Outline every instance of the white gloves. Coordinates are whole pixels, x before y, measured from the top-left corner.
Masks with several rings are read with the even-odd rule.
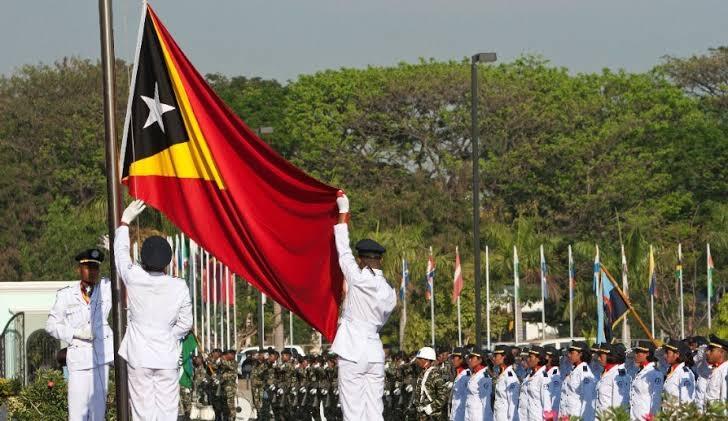
[[[420,407],[417,409],[421,412],[423,412],[428,416],[432,414],[433,411],[431,406],[429,403],[428,405],[424,407]]]
[[[413,386],[411,385],[407,385],[405,389],[407,393],[411,393],[413,390]]]
[[[93,334],[91,330],[90,326],[85,326],[87,327],[77,328],[74,332],[73,337],[77,339],[89,341],[93,340]]]
[[[348,213],[349,211],[349,202],[348,198],[344,192],[340,190],[338,191],[336,201],[339,211],[340,215],[342,213]]]
[[[110,249],[110,243],[109,236],[108,234],[104,234],[99,237],[97,247],[102,248],[107,251],[111,250]]]
[[[128,225],[139,215],[143,212],[146,207],[145,203],[141,200],[133,200],[123,212],[121,219],[121,222]]]

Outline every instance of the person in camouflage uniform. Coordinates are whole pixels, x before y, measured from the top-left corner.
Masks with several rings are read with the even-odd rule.
[[[252,401],[252,405],[258,415],[259,420],[261,417],[261,413],[263,402],[263,395],[266,387],[265,376],[267,368],[266,360],[267,358],[267,354],[264,350],[260,349],[254,355],[253,369],[252,369],[249,381],[250,381],[250,386]]]
[[[264,387],[261,408],[257,419],[264,421],[270,421],[272,414],[275,400],[277,396],[277,389],[275,384],[276,380],[275,375],[275,370],[278,363],[279,354],[274,348],[268,348],[267,352],[268,358],[265,363],[265,368],[261,375],[264,380]]]
[[[413,404],[415,382],[418,376],[420,370],[418,365],[416,363],[414,354],[410,355],[405,355],[401,369],[402,385],[399,412],[399,419],[404,419]]]
[[[274,384],[276,388],[276,394],[273,407],[274,417],[276,421],[286,421],[289,419],[290,409],[289,394],[291,381],[294,375],[293,364],[291,360],[292,356],[290,349],[284,349],[281,353],[281,358],[280,362],[274,369]]]
[[[193,393],[196,403],[209,404],[208,388],[209,382],[209,378],[207,368],[202,357],[196,355],[193,359],[194,372],[193,379]]]
[[[222,419],[229,421],[234,420],[237,413],[236,406],[237,384],[237,365],[235,360],[236,350],[227,350],[224,354],[221,362],[219,366],[219,372],[224,398],[224,405],[223,410],[224,418]]]
[[[430,421],[435,420],[439,421],[447,419],[447,402],[449,394],[444,380],[434,363],[436,359],[435,351],[429,347],[424,347],[418,353],[416,359],[416,363],[420,369],[415,385],[413,396],[413,404],[410,409],[409,413],[415,419],[419,421]]]
[[[384,394],[383,398],[384,408],[383,416],[384,420],[393,420],[397,395],[394,394],[396,386],[398,386],[396,381],[397,375],[397,369],[399,361],[399,353],[393,353],[388,355],[385,361],[385,371]]]
[[[222,359],[222,350],[216,347],[209,355],[205,361],[210,371],[210,387],[209,385],[210,402],[215,413],[215,421],[222,421],[224,417],[224,401],[223,392],[220,375],[220,366]]]
[[[307,361],[296,354],[292,357],[293,367],[292,376],[290,380],[289,388],[291,395],[289,403],[289,420],[298,420],[302,419],[302,411],[306,400],[307,390],[305,382],[305,374],[307,367]]]
[[[304,413],[306,420],[313,418],[316,421],[321,420],[321,415],[320,406],[321,402],[319,393],[320,385],[323,379],[324,374],[322,365],[323,361],[321,357],[309,356],[308,369],[306,376],[306,382],[308,390],[307,399],[308,397],[307,407]]]
[[[327,421],[337,421],[342,419],[341,409],[338,400],[338,376],[337,355],[332,353],[328,355],[326,368],[324,370],[325,373],[323,386],[321,390],[324,397],[324,416]]]

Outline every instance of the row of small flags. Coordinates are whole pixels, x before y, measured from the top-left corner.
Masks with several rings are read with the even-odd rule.
[[[427,263],[425,279],[425,298],[429,301],[432,297],[434,289],[434,283],[436,267],[431,247]],[[460,295],[463,288],[463,281],[460,257],[458,248],[456,246],[455,267],[453,281],[452,301],[455,302]],[[648,291],[651,296],[657,297],[656,267],[653,248],[650,244],[648,261],[649,285]],[[548,268],[545,258],[543,246],[540,246],[540,276],[543,299],[549,299],[548,284]],[[410,275],[409,264],[406,259],[402,259],[402,270],[399,294],[400,300],[405,300],[406,291],[410,281]],[[568,274],[570,299],[573,299],[573,290],[576,284],[575,266],[571,246],[568,246]],[[709,243],[707,249],[707,291],[708,297],[713,297],[713,280],[714,266]],[[594,266],[593,289],[595,292],[602,272],[598,247],[597,245]],[[628,275],[628,269],[626,255],[622,245],[621,252],[622,279],[626,279]],[[676,266],[676,277],[680,277],[682,270],[682,250],[680,244],[678,250],[678,262]],[[516,248],[514,245],[514,278],[519,279],[519,261]]]

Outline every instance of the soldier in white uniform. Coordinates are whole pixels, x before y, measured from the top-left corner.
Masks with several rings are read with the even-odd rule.
[[[458,347],[453,350],[450,356],[455,372],[455,377],[451,391],[451,401],[449,417],[449,421],[464,421],[465,415],[465,405],[468,391],[467,387],[469,379],[469,374],[468,367],[464,360],[465,352],[463,347]]]
[[[603,373],[596,386],[596,411],[598,415],[616,407],[628,407],[629,401],[630,379],[624,367],[625,355],[625,351],[622,344],[617,344],[613,345],[605,343],[600,345],[598,356],[598,360],[603,368]]]
[[[710,335],[708,346],[708,361],[713,368],[708,383],[705,396],[706,406],[715,401],[727,402],[728,398],[728,341],[720,338],[715,335]]]
[[[177,420],[179,400],[179,357],[181,350],[181,341],[187,334],[192,326],[192,310],[189,290],[184,280],[166,275],[165,271],[171,260],[172,253],[168,242],[160,236],[153,236],[146,239],[142,245],[140,266],[133,263],[130,257],[129,230],[128,226],[145,208],[144,202],[138,200],[131,203],[124,212],[115,234],[114,251],[117,269],[127,288],[128,308],[128,325],[118,353],[128,364],[129,397],[132,415],[135,420],[173,421]]]
[[[705,395],[712,368],[707,359],[707,353],[708,349],[707,340],[701,336],[690,337],[689,345],[694,355],[692,355],[694,364],[692,368],[695,375],[696,381],[695,402],[699,409],[703,409],[705,401]]]
[[[663,373],[656,368],[655,347],[650,341],[639,345],[633,348],[635,365],[639,368],[631,384],[630,393],[630,419],[635,420],[643,420],[650,417],[654,417],[660,409],[663,384]]]
[[[57,296],[46,323],[46,330],[51,336],[68,344],[66,355],[66,364],[69,371],[68,384],[68,421],[92,421],[105,419],[105,414],[109,365],[113,362],[114,352],[112,331],[108,323],[108,315],[112,304],[110,281],[106,278],[99,280],[99,267],[105,256],[99,249],[90,249],[78,254],[76,258],[80,281],[58,291]]]
[[[679,406],[693,402],[695,395],[695,378],[693,373],[690,369],[693,363],[689,348],[686,344],[681,341],[671,339],[662,346],[665,351],[664,356],[666,365],[665,378],[663,390],[663,405]]]
[[[491,358],[495,367],[498,367],[499,371],[498,377],[495,381],[494,392],[495,396],[493,410],[493,419],[499,421],[518,421],[518,415],[520,383],[513,367],[515,360],[508,346],[502,345],[497,345]]]
[[[551,406],[552,410],[558,413],[558,409],[560,405],[560,398],[562,379],[562,375],[560,369],[561,360],[560,359],[560,352],[552,345],[548,345],[544,347],[547,357],[547,370],[549,377],[549,385],[552,402]]]
[[[486,355],[483,350],[473,349],[468,356],[469,378],[467,387],[468,395],[467,393],[465,412],[465,421],[493,421],[493,414],[491,406],[492,388],[493,387],[492,378],[488,375],[488,371],[486,365]]]
[[[595,417],[595,381],[594,376],[589,366],[591,359],[590,349],[586,343],[581,341],[573,341],[570,346],[568,355],[573,367],[570,373],[563,379],[559,413],[559,417],[569,417],[573,416],[580,417],[582,421],[593,421]]]
[[[349,208],[348,198],[341,191],[336,203],[339,209],[339,223],[333,227],[340,266],[344,276],[347,290],[342,307],[338,330],[331,349],[339,356],[338,371],[339,395],[344,421],[374,420],[383,420],[384,362],[384,353],[379,331],[388,319],[396,304],[396,293],[383,276],[381,258],[386,249],[372,240],[363,240],[357,243],[358,264],[350,249],[348,228]]]
[[[521,389],[526,391],[524,399],[519,399],[519,415],[523,414],[519,421],[540,421],[544,419],[553,418],[555,414],[552,406],[553,400],[551,394],[551,386],[549,376],[547,369],[547,359],[546,352],[541,346],[532,346],[529,352],[528,361],[530,372],[521,385]]]

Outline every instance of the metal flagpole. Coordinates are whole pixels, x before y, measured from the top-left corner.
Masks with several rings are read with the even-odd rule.
[[[486,268],[486,336],[487,348],[491,350],[491,334],[490,315],[491,311],[490,300],[490,287],[489,264],[489,248],[486,244],[485,250]]]
[[[626,298],[629,298],[628,285],[628,269],[626,257],[623,244],[621,246],[622,262],[622,289],[624,293]],[[622,341],[625,346],[629,347],[630,343],[630,335],[629,328],[628,319],[629,318],[625,317],[622,324]]]
[[[684,308],[683,280],[682,255],[682,250],[680,242],[678,248],[678,270],[679,280],[680,302],[680,312],[681,334],[681,338],[685,338]]]
[[[233,348],[237,351],[239,346],[238,343],[237,315],[237,300],[236,289],[237,279],[235,273],[232,276],[232,283],[233,289],[232,287],[233,299],[233,342]]]
[[[542,339],[545,340],[546,338],[545,311],[545,283],[546,285],[545,278],[546,275],[544,271],[545,267],[545,260],[543,248],[543,244],[540,247],[540,253],[541,263],[540,267],[541,281],[541,287],[542,309]]]
[[[230,289],[230,277],[229,268],[225,265],[225,300],[226,308],[225,306],[226,329],[226,348],[231,350],[231,342],[230,319]]]
[[[434,307],[434,297],[435,293],[434,286],[434,272],[432,278],[432,288],[430,296],[430,302],[431,324],[431,341],[433,348],[435,345],[435,330]],[[430,246],[430,257],[434,256],[433,255],[432,246]],[[433,272],[434,270],[434,258],[433,260]]]
[[[116,127],[115,112],[116,108],[115,73],[115,58],[113,36],[113,21],[111,0],[98,0],[99,14],[101,56],[103,76],[103,96],[104,116],[107,195],[107,227],[109,231],[109,251],[110,273],[112,300],[112,322],[113,328],[115,384],[117,419],[121,421],[129,420],[128,387],[128,375],[126,361],[118,355],[118,350],[125,331],[127,317],[125,309],[126,291],[116,271],[113,246],[116,228],[119,223],[121,214],[121,195],[119,183],[119,173],[116,140]]]
[[[265,311],[266,297],[261,291],[260,296],[260,303],[261,301],[260,310],[260,335],[259,342],[264,348],[265,344]]]
[[[457,310],[458,332],[458,346],[462,346],[462,336],[461,315],[461,311],[460,294],[459,292],[457,299]],[[456,248],[456,256],[459,256],[459,250],[457,245]],[[458,261],[459,263],[459,259],[458,257]]]
[[[400,324],[399,337],[400,345],[400,350],[404,350],[404,340],[406,328],[407,316],[407,299],[406,301],[407,283],[406,275],[407,270],[406,266],[406,262],[404,258],[402,258],[402,276],[400,289],[402,289],[401,293],[402,297],[402,310]]]
[[[192,288],[192,297],[193,319],[193,331],[197,337],[200,337],[198,329],[197,306],[197,297],[196,270],[196,245],[192,239],[190,239],[189,256],[189,263],[190,273]]]
[[[289,339],[290,345],[292,348],[293,344],[293,320],[292,313],[289,309],[289,332],[290,337]]]
[[[650,290],[649,296],[650,294],[650,302],[651,324],[651,333],[654,338],[655,334],[655,329],[654,306],[654,292]],[[655,276],[654,273],[655,268],[654,267],[654,262],[653,247],[650,243],[650,253],[649,257],[650,261],[649,260],[650,274],[649,272],[650,280],[650,284],[652,281],[652,277]],[[656,288],[656,284],[654,287]]]
[[[211,284],[212,278],[210,275],[210,259],[209,252],[205,251],[205,271],[206,305],[206,332],[207,348],[208,352],[212,349],[211,328],[211,315],[210,304],[212,296],[212,286]]]
[[[212,276],[211,280],[212,286],[212,298],[213,306],[211,324],[211,330],[214,335],[213,343],[215,348],[220,347],[219,343],[220,337],[214,325],[217,321],[217,289],[217,260],[213,255],[212,260]]]
[[[574,265],[571,244],[568,247],[568,253],[569,277],[568,275],[569,283],[569,309],[570,331],[570,340],[573,340],[574,336],[574,324],[573,309],[574,287],[574,273],[573,269]]]
[[[707,243],[707,255],[706,259],[707,269],[707,315],[708,325],[709,331],[712,327],[712,318],[711,303],[713,290],[712,281],[713,263],[711,254],[710,249],[710,245],[711,244]]]
[[[515,244],[513,248],[514,270],[514,331],[515,329],[514,341],[517,346],[519,342],[519,332],[520,328],[519,317],[519,282],[518,267],[519,263],[518,260],[517,249]]]
[[[224,273],[222,264],[220,261],[216,261],[216,266],[218,266],[218,270],[219,280],[215,279],[218,283],[218,292],[219,290],[218,300],[220,300],[219,311],[219,322],[218,330],[220,347],[225,349],[225,333],[224,316],[222,296],[222,286]]]

